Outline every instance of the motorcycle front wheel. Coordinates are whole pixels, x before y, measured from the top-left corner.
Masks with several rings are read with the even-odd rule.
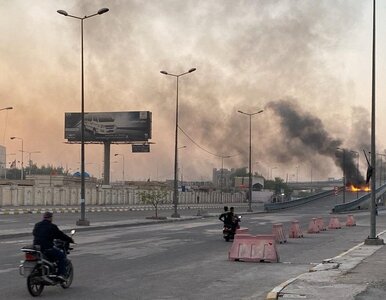
[[[62,288],[66,289],[70,287],[72,283],[74,274],[73,266],[71,261],[69,260],[67,261],[66,272],[66,276],[65,274],[66,281],[60,284]]]
[[[44,284],[43,284],[38,280],[36,275],[32,274],[31,275],[27,277],[27,287],[30,294],[34,297],[35,297],[39,296],[42,292],[44,288]]]

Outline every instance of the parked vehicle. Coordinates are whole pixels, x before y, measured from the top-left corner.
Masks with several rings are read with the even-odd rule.
[[[59,285],[63,288],[66,289],[70,287],[73,280],[74,272],[72,263],[70,259],[66,258],[67,261],[65,277],[65,282],[57,277],[57,263],[49,260],[45,256],[40,250],[39,245],[30,245],[22,248],[21,251],[25,253],[25,259],[21,261],[19,268],[19,274],[27,278],[27,288],[30,294],[34,297],[39,296],[42,292],[45,286],[52,286]],[[66,255],[70,253],[70,250],[73,250],[68,243],[60,240],[54,240],[55,247],[61,250]],[[75,234],[75,230],[71,230],[71,237]]]

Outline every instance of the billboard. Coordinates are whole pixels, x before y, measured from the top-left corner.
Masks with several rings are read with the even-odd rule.
[[[84,134],[84,142],[124,142],[147,141],[151,139],[152,113],[148,111],[127,111],[125,112],[88,112],[84,114],[84,125],[85,129]],[[81,113],[77,113],[65,113],[65,138],[70,142],[81,142]]]

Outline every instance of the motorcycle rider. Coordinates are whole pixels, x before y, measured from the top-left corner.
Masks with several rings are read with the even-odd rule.
[[[224,213],[223,213],[219,216],[219,220],[221,220],[224,224],[225,227],[230,228],[231,228],[233,232],[235,231],[237,224],[235,224],[235,218],[234,211],[234,207],[231,207],[229,212],[228,210],[228,206],[224,206]]]
[[[238,218],[236,214],[234,212],[234,207],[230,207],[230,210],[228,214],[229,214],[230,222],[230,227],[232,228],[232,232],[236,233],[236,229],[238,225]]]
[[[228,210],[228,206],[224,206],[224,212],[219,216],[219,220],[223,222],[225,225],[225,221],[228,217],[228,212],[229,214]]]
[[[43,220],[35,224],[33,231],[34,238],[33,243],[35,245],[39,245],[42,252],[45,255],[52,261],[57,261],[58,269],[57,279],[65,282],[66,260],[66,255],[60,250],[54,246],[54,239],[59,239],[70,243],[74,243],[72,238],[61,231],[58,226],[52,223],[53,213],[48,211],[43,214]]]

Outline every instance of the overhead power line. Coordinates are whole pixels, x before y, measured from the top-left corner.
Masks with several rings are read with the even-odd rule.
[[[237,156],[240,154],[228,155],[222,155],[215,153],[212,152],[206,149],[200,145],[195,141],[179,126],[178,127],[181,131],[192,143],[205,152],[214,156],[222,158],[225,157],[229,158],[232,157]]]

